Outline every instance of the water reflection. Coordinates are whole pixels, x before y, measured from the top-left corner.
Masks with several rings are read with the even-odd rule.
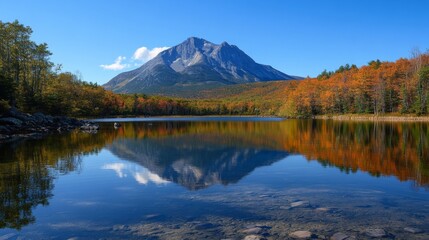
[[[429,181],[429,125],[424,123],[382,123],[360,122],[346,122],[315,120],[288,120],[280,122],[202,122],[182,123],[178,122],[170,123],[133,123],[125,124],[120,130],[119,137],[109,144],[107,148],[120,157],[137,162],[166,179],[193,188],[173,172],[192,173],[192,167],[185,171],[173,171],[174,166],[201,166],[194,176],[206,171],[208,175],[225,172],[221,168],[234,163],[234,157],[242,160],[236,168],[226,167],[232,174],[245,168],[249,173],[256,167],[270,164],[285,157],[290,152],[303,155],[309,160],[316,160],[325,166],[337,167],[346,173],[355,172],[359,170],[369,173],[374,176],[395,176],[402,181],[411,180],[418,186],[428,187]],[[234,180],[225,178],[223,183],[236,182],[240,177]]]
[[[4,144],[0,144],[0,228],[12,228],[19,229],[35,221],[32,211],[38,205],[48,205],[51,197],[54,186],[53,181],[59,174],[66,174],[72,171],[79,171],[82,156],[86,154],[96,153],[104,145],[104,141],[100,141],[92,136],[75,132],[67,135],[51,136],[42,140],[33,140]]]
[[[429,187],[429,133],[428,124],[424,123],[387,123],[353,122],[319,121],[313,121],[311,122],[295,122],[297,131],[294,135],[301,140],[299,142],[293,141],[289,141],[285,142],[285,146],[298,152],[304,155],[309,159],[316,159],[324,165],[334,166],[346,172],[355,172],[359,170],[367,172],[374,176],[378,176],[382,175],[389,176],[393,175],[402,181],[411,180],[418,186]]]
[[[116,173],[117,177],[121,178],[128,177],[129,173],[139,184],[146,185],[151,182],[157,185],[160,185],[169,183],[170,182],[153,173],[143,167],[137,167],[133,164],[117,163],[108,163],[110,164],[106,164],[101,168],[103,169],[112,170]]]
[[[234,147],[233,144],[226,144],[221,142],[228,142],[225,136],[212,136],[206,133],[200,133],[196,134],[186,134],[182,136],[155,138],[142,138],[118,139],[106,147],[114,154],[120,158],[135,162],[149,170],[151,172],[146,174],[153,182],[168,181],[177,183],[191,190],[203,189],[215,184],[222,184],[226,185],[237,182],[258,167],[269,165],[286,157],[288,154],[282,151],[266,150],[250,147]],[[124,174],[120,171],[117,171],[120,175]],[[111,167],[120,167],[116,165]]]
[[[279,122],[152,122],[141,122],[123,123],[121,128],[115,130],[111,124],[104,124],[98,134],[89,134],[77,132],[63,135],[55,135],[41,140],[27,141],[0,145],[0,228],[20,228],[35,221],[32,211],[37,205],[48,205],[53,191],[55,178],[73,171],[80,171],[82,158],[106,149],[121,159],[136,163],[141,167],[136,168],[134,164],[118,163],[105,163],[102,168],[108,171],[112,171],[120,178],[131,176],[139,183],[145,185],[150,183],[162,185],[172,182],[191,190],[204,189],[216,184],[226,185],[236,183],[259,167],[273,164],[291,154],[303,154],[309,162],[315,160],[323,165],[337,168],[346,173],[351,173],[360,170],[375,176],[394,176],[402,181],[410,180],[418,187],[429,188],[429,125],[424,123],[368,123],[309,120],[289,120]]]

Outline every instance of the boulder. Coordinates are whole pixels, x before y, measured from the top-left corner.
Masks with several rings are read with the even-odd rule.
[[[7,126],[4,126],[0,125],[0,133],[7,134],[11,131],[10,130]]]
[[[26,121],[30,121],[31,119],[31,115],[26,113],[23,113],[19,111],[14,107],[12,107],[12,109],[11,107],[6,115],[8,115],[7,116],[15,118],[20,120],[24,122]]]
[[[75,119],[62,116],[55,117],[38,112],[32,115],[18,111],[16,108],[12,108],[4,114],[5,117],[0,117],[0,134],[5,135],[1,137],[0,142],[7,141],[12,141],[13,139],[26,138],[39,138],[46,134],[53,132],[59,132],[68,131],[77,127],[84,126],[80,129],[93,133],[96,132],[100,128],[96,123],[86,122]]]
[[[51,117],[53,116],[42,114],[44,113],[36,112],[38,113],[34,113],[32,117],[37,123],[49,124],[53,124],[54,122],[54,117]]]
[[[23,122],[20,120],[16,118],[11,117],[8,117],[4,118],[0,118],[0,124],[5,125],[10,125],[21,126]]]

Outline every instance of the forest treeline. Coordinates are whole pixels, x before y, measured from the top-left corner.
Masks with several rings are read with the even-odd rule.
[[[294,117],[307,117],[324,114],[365,113],[377,114],[390,113],[401,113],[421,115],[428,113],[429,103],[429,54],[415,51],[410,59],[400,59],[395,62],[370,61],[368,65],[359,68],[354,65],[346,65],[333,72],[324,71],[317,78],[294,81],[271,82],[249,87],[233,86],[207,93],[210,99],[185,99],[156,96],[149,96],[142,94],[116,94],[95,84],[82,81],[77,74],[61,71],[61,65],[55,65],[50,59],[51,54],[46,43],[38,44],[31,40],[32,29],[17,22],[0,22],[0,112],[14,106],[25,112],[42,112],[54,115],[65,115],[78,117],[126,115],[236,115],[240,114],[255,115],[274,115]],[[246,94],[236,92],[219,98],[213,97],[213,93],[222,96],[229,88],[249,89]]]
[[[323,71],[316,79],[308,79],[298,82],[293,82],[287,87],[286,98],[285,102],[279,111],[280,115],[295,116],[306,116],[326,114],[366,113],[373,114],[398,113],[422,115],[428,113],[429,101],[429,53],[422,54],[417,50],[413,50],[411,59],[402,58],[394,62],[382,62],[379,60],[369,62],[367,65],[358,68],[354,65],[350,65],[342,66],[334,72]]]

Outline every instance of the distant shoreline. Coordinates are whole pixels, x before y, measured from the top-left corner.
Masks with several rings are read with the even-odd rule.
[[[112,122],[137,121],[147,122],[156,121],[212,121],[233,120],[244,120],[242,121],[250,120],[254,121],[258,119],[261,120],[279,121],[287,119],[287,118],[277,116],[255,115],[162,115],[160,116],[127,116],[109,117],[91,118],[86,120],[93,122]]]
[[[417,116],[412,114],[404,115],[400,115],[386,114],[382,115],[370,114],[360,114],[322,115],[318,115],[307,117],[299,117],[275,115],[253,115],[255,114],[247,115],[243,114],[235,115],[224,114],[218,115],[208,114],[210,115],[115,115],[78,117],[69,117],[85,121],[89,121],[108,120],[120,119],[129,118],[143,118],[149,120],[155,118],[178,118],[176,119],[185,118],[224,118],[264,118],[291,119],[310,119],[333,120],[344,120],[367,121],[375,121],[416,122],[429,122],[429,115]]]
[[[373,121],[394,122],[429,122],[429,116],[425,116],[405,115],[384,115],[364,114],[366,115],[360,114],[346,114],[344,115],[323,115],[315,116],[312,118],[317,119],[323,119],[327,120],[328,119],[342,121]]]
[[[149,116],[105,116],[98,118],[85,118],[85,120],[93,121],[98,122],[110,122],[126,118],[127,119],[136,119],[143,118],[148,120],[146,121],[150,121],[154,119],[159,120],[171,119],[175,120],[175,119],[179,120],[189,118],[195,118],[196,121],[199,118],[244,118],[242,119],[251,118],[259,118],[284,119],[282,120],[291,119],[316,119],[327,120],[350,121],[363,121],[404,122],[429,122],[429,116],[401,115],[385,115],[363,114],[345,114],[343,115],[319,115],[311,117],[306,117],[302,118],[298,117],[291,117],[271,115],[171,115]]]

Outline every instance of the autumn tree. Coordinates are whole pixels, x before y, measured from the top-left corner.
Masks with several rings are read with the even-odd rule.
[[[418,115],[426,114],[427,112],[427,106],[429,95],[429,66],[425,66],[420,69],[418,73],[418,77],[417,88],[416,93],[417,91],[415,105],[415,110]]]
[[[0,99],[8,100],[13,105],[17,105],[26,110],[30,110],[35,103],[40,100],[46,82],[50,76],[51,69],[53,65],[49,58],[50,54],[46,43],[37,44],[30,39],[32,32],[31,28],[23,25],[16,21],[9,23],[4,23],[0,21],[0,84],[7,89],[1,91]]]

